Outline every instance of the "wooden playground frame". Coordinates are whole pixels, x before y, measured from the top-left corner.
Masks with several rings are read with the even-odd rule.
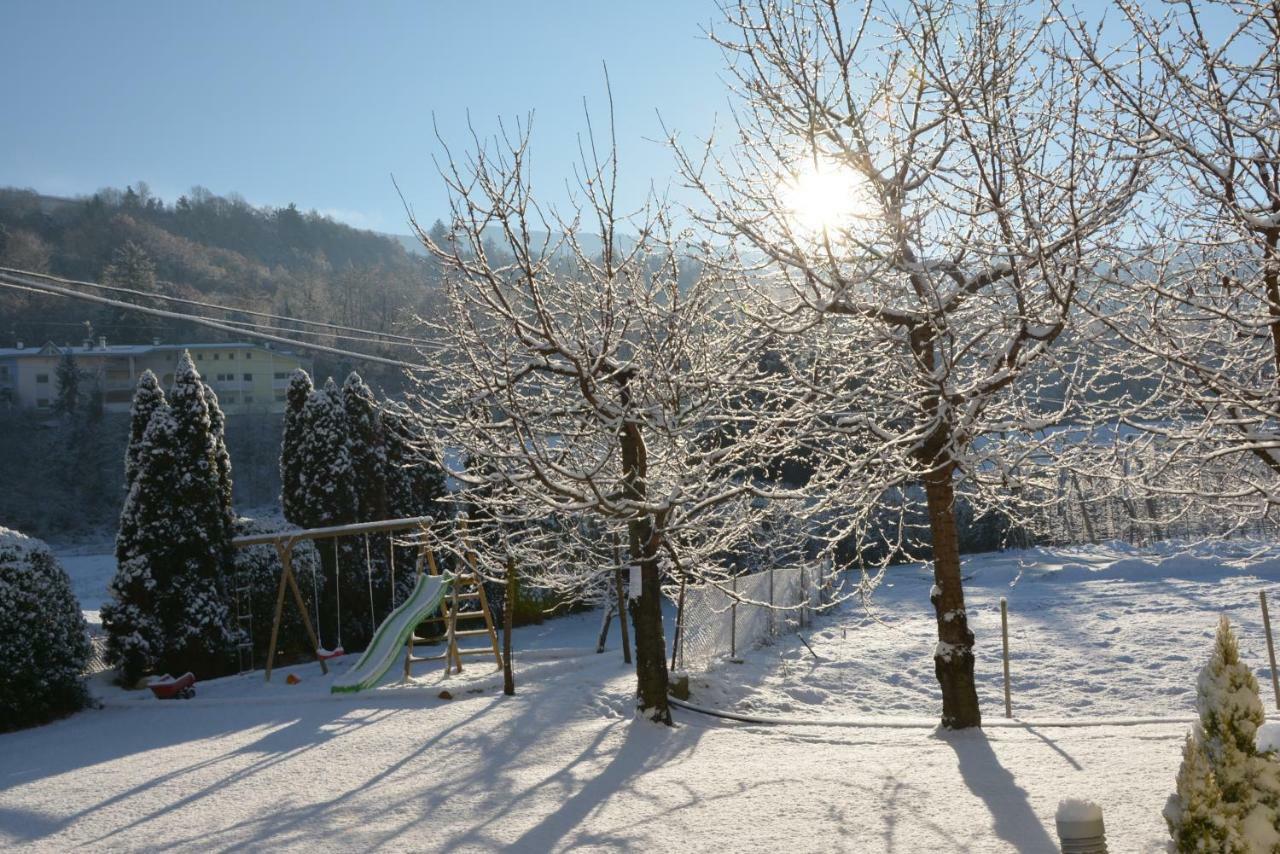
[[[286,587],[290,590],[323,673],[328,674],[328,665],[320,653],[320,643],[296,580],[292,565],[292,549],[299,541],[314,541],[354,535],[416,530],[424,535],[419,545],[414,573],[421,574],[424,561],[431,567],[431,575],[439,574],[434,557],[427,543],[426,536],[435,520],[428,516],[421,516],[307,529],[291,529],[275,532],[242,536],[232,539],[232,547],[243,548],[258,545],[271,545],[279,556],[281,567],[265,669],[265,681],[270,681],[283,613]]]

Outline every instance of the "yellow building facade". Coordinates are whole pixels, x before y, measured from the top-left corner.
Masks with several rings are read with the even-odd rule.
[[[104,412],[128,412],[139,376],[150,369],[166,391],[173,381],[175,369],[183,352],[189,352],[201,376],[216,390],[222,410],[229,415],[243,413],[282,412],[285,407],[285,394],[291,374],[299,368],[311,371],[311,360],[296,353],[254,343],[203,343],[132,345],[110,345],[103,339],[78,346],[57,346],[0,348],[0,404],[16,408],[43,410],[51,409],[57,396],[57,369],[65,354],[71,353],[81,374],[81,388],[88,391],[95,387],[101,391]]]

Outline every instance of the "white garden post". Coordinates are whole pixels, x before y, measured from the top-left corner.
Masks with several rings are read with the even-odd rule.
[[[1063,854],[1107,854],[1102,808],[1095,803],[1087,800],[1063,799],[1059,804],[1055,819],[1059,838]]]
[[[1009,654],[1007,600],[1004,596],[1000,600],[1003,656],[1003,671],[1005,718],[1011,718],[1011,696]]]

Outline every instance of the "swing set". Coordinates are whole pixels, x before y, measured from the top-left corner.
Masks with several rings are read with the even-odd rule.
[[[340,573],[339,538],[363,535],[371,621],[375,627],[382,622],[376,613],[373,590],[373,565],[369,536],[375,534],[389,534],[389,567],[391,575],[392,615],[397,609],[395,555],[397,545],[416,547],[415,575],[419,580],[428,566],[433,577],[441,574],[428,540],[433,517],[422,516],[308,529],[298,529],[237,537],[231,542],[234,548],[271,544],[279,557],[281,567],[265,669],[265,680],[270,682],[283,613],[286,588],[290,591],[323,674],[329,673],[327,662],[345,654],[341,635],[342,611]],[[427,621],[441,625],[439,637],[419,638],[409,635],[404,666],[406,680],[413,662],[445,659],[447,673],[454,668],[460,673],[462,655],[492,653],[501,668],[496,635],[483,587],[471,558],[467,572],[454,575],[449,581],[451,591],[448,601],[441,606],[439,615]],[[313,568],[312,582],[316,621],[313,626],[292,565],[292,548],[301,541],[318,541],[333,540],[335,577],[336,643],[331,649],[321,643],[318,579]],[[446,650],[440,655],[417,657],[413,655],[414,644],[447,640]],[[490,648],[473,650],[459,649],[456,638],[483,634],[488,636]],[[460,631],[456,627],[460,619],[484,619],[485,627]],[[418,533],[412,541],[397,541],[393,534],[407,531]],[[460,609],[460,602],[473,599],[480,606],[474,610]]]

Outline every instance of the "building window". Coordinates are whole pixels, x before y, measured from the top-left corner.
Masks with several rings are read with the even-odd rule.
[[[0,366],[0,378],[8,379],[9,373],[9,368],[6,366]]]
[[[163,376],[162,382],[166,385],[171,385],[174,381],[174,376],[172,373],[168,373]]]
[[[275,391],[275,401],[282,402],[286,400],[286,392],[282,391]]]
[[[36,402],[37,404],[37,408],[44,409],[49,408],[49,398],[38,398]]]
[[[244,359],[248,360],[252,358],[252,353],[247,351],[244,355]]]
[[[219,360],[220,358],[220,354],[215,352],[212,356],[213,360]]]
[[[226,393],[223,399],[226,403],[231,404],[237,404],[237,395],[234,393]]]
[[[275,380],[286,380],[289,376],[287,372],[277,372],[273,374]]]
[[[250,373],[243,373],[243,380],[246,382],[253,382],[253,375]]]
[[[203,361],[203,354],[201,353],[197,353],[196,357],[197,361]]]
[[[45,384],[49,383],[49,375],[46,373],[41,373],[36,375],[36,382],[39,384]]]
[[[253,395],[249,393],[245,393],[243,397],[243,402],[246,404],[253,403],[254,399]]]
[[[228,353],[228,360],[234,360],[235,356],[235,352],[230,352],[232,353]]]

